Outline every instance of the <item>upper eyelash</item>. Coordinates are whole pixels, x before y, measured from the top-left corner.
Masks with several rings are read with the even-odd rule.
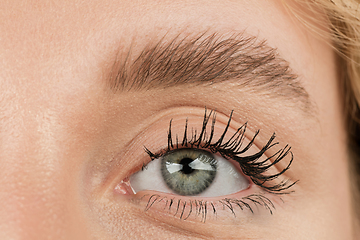
[[[223,132],[219,138],[215,143],[212,143],[214,134],[214,128],[216,121],[216,112],[212,109],[208,115],[206,107],[205,110],[202,126],[200,133],[195,129],[192,128],[190,139],[188,136],[188,120],[186,120],[182,142],[179,142],[178,136],[176,133],[175,144],[174,144],[171,127],[172,125],[172,118],[170,121],[168,133],[167,149],[157,153],[153,153],[145,147],[143,147],[152,160],[159,158],[171,151],[175,149],[184,148],[198,148],[207,149],[213,153],[217,153],[227,159],[231,159],[239,163],[239,165],[245,175],[247,175],[253,182],[255,184],[261,187],[266,191],[271,193],[280,194],[289,193],[293,191],[286,191],[297,183],[297,181],[293,182],[289,180],[283,180],[279,183],[275,184],[267,184],[282,175],[289,169],[293,161],[294,157],[291,151],[291,147],[287,145],[264,160],[259,160],[267,150],[280,143],[274,141],[276,136],[274,132],[266,144],[255,154],[248,156],[238,156],[248,151],[254,143],[255,139],[261,130],[256,131],[253,137],[247,145],[243,147],[247,125],[246,123],[239,127],[235,133],[225,142],[224,141],[225,136],[228,131],[232,119],[233,111],[231,111],[227,124]],[[288,156],[290,156],[290,162],[281,171],[275,174],[266,175],[265,173],[273,166]],[[206,131],[210,118],[212,118],[210,136]],[[274,162],[269,160],[275,158]]]

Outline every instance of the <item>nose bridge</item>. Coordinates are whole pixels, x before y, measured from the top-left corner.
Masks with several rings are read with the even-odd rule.
[[[67,205],[66,200],[70,198],[66,186],[66,181],[62,173],[64,169],[62,162],[61,150],[56,138],[56,117],[46,108],[30,108],[29,106],[34,104],[16,103],[16,99],[12,99],[12,105],[3,110],[4,115],[0,119],[0,201],[2,205],[0,209],[0,239],[8,239],[12,237],[15,239],[41,239],[39,234],[49,237],[54,236],[57,240],[62,234],[58,231],[66,227],[60,227],[66,224]],[[5,238],[1,237],[5,233]]]

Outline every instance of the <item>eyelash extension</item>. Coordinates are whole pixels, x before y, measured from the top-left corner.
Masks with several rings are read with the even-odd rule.
[[[191,199],[193,200],[186,200],[164,197],[157,194],[146,194],[139,199],[141,200],[148,197],[147,202],[145,209],[146,212],[156,203],[164,202],[165,204],[164,209],[170,213],[174,216],[178,216],[180,220],[187,220],[194,213],[196,217],[200,217],[201,222],[205,223],[209,213],[213,214],[216,218],[218,211],[213,203],[218,203],[222,206],[222,210],[228,209],[232,213],[235,218],[237,217],[235,208],[238,207],[243,211],[247,209],[249,211],[254,215],[254,207],[264,207],[272,216],[275,207],[271,200],[264,196],[260,194],[252,194],[241,199],[227,198],[222,199],[215,202],[210,201]]]
[[[280,143],[274,141],[276,136],[274,132],[265,145],[255,154],[247,156],[240,156],[247,152],[253,145],[256,138],[261,130],[256,131],[253,137],[248,144],[244,146],[245,133],[247,128],[247,122],[238,128],[236,132],[226,142],[224,139],[228,131],[232,119],[233,111],[231,111],[226,127],[218,140],[214,143],[212,143],[214,135],[214,128],[216,121],[216,112],[212,109],[208,115],[206,107],[200,134],[197,130],[192,128],[190,138],[188,134],[188,120],[186,120],[182,141],[180,143],[177,133],[175,139],[175,143],[173,142],[172,129],[171,130],[172,120],[170,120],[167,139],[167,149],[161,151],[157,153],[153,153],[145,147],[143,148],[152,160],[159,158],[163,156],[174,149],[185,148],[191,148],[189,149],[199,148],[208,150],[214,154],[219,154],[227,160],[232,159],[238,163],[243,173],[249,177],[253,183],[259,186],[266,191],[275,194],[287,194],[294,191],[286,191],[297,183],[297,181],[293,182],[289,180],[283,180],[279,183],[275,184],[271,184],[271,182],[283,174],[289,169],[294,157],[291,151],[291,147],[287,145],[264,160],[260,160],[266,151]],[[289,163],[279,172],[275,174],[265,174],[269,169],[287,157],[287,156],[291,157]],[[211,129],[209,135],[206,130],[211,118]],[[274,161],[269,160],[274,158]]]

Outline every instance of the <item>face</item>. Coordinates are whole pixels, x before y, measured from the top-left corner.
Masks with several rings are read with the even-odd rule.
[[[345,134],[334,54],[326,35],[320,38],[307,29],[278,1],[101,1],[6,1],[1,3],[0,72],[1,89],[0,102],[0,239],[11,239],[226,239],[350,239],[352,223]]]

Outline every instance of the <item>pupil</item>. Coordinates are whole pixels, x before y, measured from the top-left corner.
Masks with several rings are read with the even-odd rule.
[[[190,158],[184,158],[180,160],[180,163],[183,167],[181,171],[182,173],[186,174],[190,174],[196,170],[189,166],[189,164],[194,160]]]

